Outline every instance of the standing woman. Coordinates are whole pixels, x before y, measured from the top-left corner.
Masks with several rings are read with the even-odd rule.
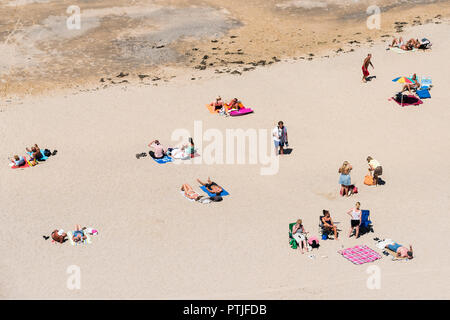
[[[356,229],[356,233],[355,234],[357,239],[359,236],[359,229],[361,222],[362,213],[360,209],[360,202],[356,202],[356,204],[354,208],[350,209],[347,213],[348,214],[351,216],[351,226],[349,234],[349,237],[351,237],[351,235],[354,229]]]
[[[347,195],[348,196],[352,195],[351,194],[351,189],[350,191],[351,182],[350,171],[352,170],[352,166],[351,165],[348,161],[344,161],[341,167],[339,168],[338,173],[340,173],[339,182],[341,186],[340,194],[343,196]]]

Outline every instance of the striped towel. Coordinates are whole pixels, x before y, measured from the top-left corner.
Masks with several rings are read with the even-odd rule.
[[[355,264],[359,265],[377,260],[381,258],[381,256],[376,252],[365,245],[361,245],[361,246],[358,245],[353,247],[338,251],[338,253],[342,254],[343,256]]]

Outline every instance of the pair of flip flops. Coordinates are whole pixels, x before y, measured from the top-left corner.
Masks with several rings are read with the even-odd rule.
[[[147,155],[147,154],[143,152],[144,153],[136,154],[136,158],[139,159],[142,157],[146,157]]]

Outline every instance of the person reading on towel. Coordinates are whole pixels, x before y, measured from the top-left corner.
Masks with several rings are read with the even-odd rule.
[[[62,243],[66,240],[67,234],[65,233],[63,229],[57,230],[55,229],[51,234],[52,239],[56,242]]]
[[[420,83],[418,81],[416,73],[415,75],[414,73],[412,77],[413,83],[411,84],[405,84],[402,90],[403,93],[405,91],[408,90],[410,94],[411,92],[412,94],[411,89],[416,90],[420,88]]]
[[[184,194],[187,198],[195,200],[199,200],[201,196],[193,190],[193,188],[188,184],[183,184],[181,187],[181,191],[184,191]]]
[[[24,157],[22,156],[19,157],[18,155],[14,155],[13,159],[9,158],[10,161],[13,162],[16,167],[19,167],[25,165],[26,161]]]
[[[198,179],[197,180],[201,185],[206,187],[209,192],[218,195],[220,195],[223,190],[221,187],[214,182],[210,180],[209,176],[207,182],[208,183],[204,183]]]
[[[382,168],[381,164],[370,156],[369,157],[368,155],[367,160],[369,167],[369,172],[373,177],[373,178],[375,185],[377,185],[379,176],[381,176],[383,171]]]
[[[217,111],[222,109],[223,107],[223,102],[221,97],[219,96],[217,97],[215,102],[211,103],[211,106],[214,106],[214,110]]]
[[[76,225],[75,228],[75,232],[74,230],[72,240],[75,242],[83,241],[87,238],[83,230],[82,230],[80,225]]]
[[[43,156],[40,149],[36,143],[35,145],[31,147],[31,151],[29,148],[26,148],[26,151],[31,153],[31,160],[39,160],[43,158]]]
[[[396,253],[396,257],[401,258],[405,258],[412,259],[413,257],[413,250],[411,245],[409,245],[409,249],[406,247],[394,242],[395,243],[387,245],[384,247]]]
[[[336,240],[338,240],[338,237],[337,228],[332,219],[328,210],[323,210],[323,216],[321,217],[321,221],[323,225],[323,228],[330,231],[333,231],[335,239]]]
[[[292,231],[292,235],[293,237],[297,242],[301,248],[302,250],[302,254],[304,254],[304,250],[307,249],[306,238],[306,234],[308,233],[305,229],[302,224],[302,220],[300,219],[299,218],[294,226],[293,225]]]
[[[150,156],[156,159],[160,159],[164,157],[166,153],[166,149],[162,146],[158,140],[154,140],[148,144],[149,147],[154,149],[154,151],[151,151],[149,152]]]

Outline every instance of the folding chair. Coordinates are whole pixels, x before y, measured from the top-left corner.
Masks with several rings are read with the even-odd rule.
[[[370,219],[370,211],[368,210],[362,210],[361,218],[361,222],[359,232],[360,235],[370,232],[374,232],[372,224],[372,222]]]

